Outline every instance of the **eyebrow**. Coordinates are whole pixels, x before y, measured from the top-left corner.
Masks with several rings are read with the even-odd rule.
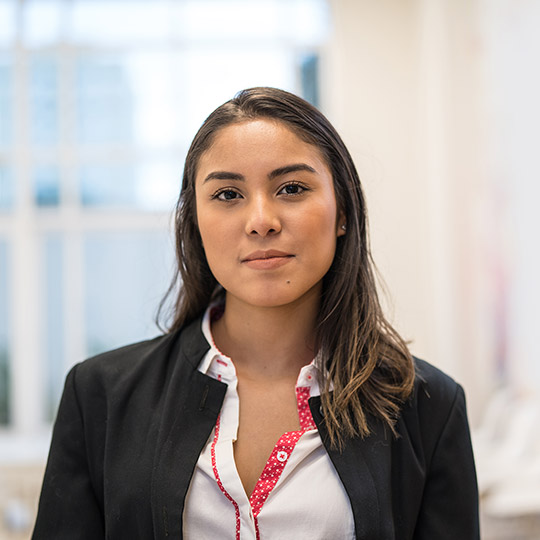
[[[277,177],[285,175],[292,172],[305,171],[313,173],[317,173],[317,171],[312,167],[304,163],[298,163],[296,164],[287,165],[276,169],[269,173],[268,177],[270,181]],[[215,171],[208,174],[202,182],[204,183],[210,180],[228,180],[245,181],[245,177],[242,174],[225,171]]]
[[[208,174],[205,178],[203,184],[210,180],[235,180],[244,181],[245,179],[243,175],[236,173],[229,172],[225,171],[215,171]]]

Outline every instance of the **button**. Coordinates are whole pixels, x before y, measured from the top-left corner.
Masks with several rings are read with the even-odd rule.
[[[287,460],[288,456],[287,452],[283,451],[278,451],[277,453],[277,457],[278,461],[283,462]]]

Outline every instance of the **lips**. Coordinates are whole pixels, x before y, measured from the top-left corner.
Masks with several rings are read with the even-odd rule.
[[[280,267],[291,261],[295,257],[292,254],[276,250],[269,250],[265,251],[256,251],[246,256],[241,262],[250,268],[257,270],[272,270]]]
[[[263,260],[275,258],[282,258],[293,257],[294,255],[284,252],[276,250],[268,250],[264,251],[260,250],[249,254],[241,262],[245,262],[257,260]]]

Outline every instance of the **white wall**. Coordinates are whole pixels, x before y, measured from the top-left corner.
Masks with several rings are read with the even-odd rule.
[[[323,108],[343,136],[355,160],[367,194],[374,257],[389,288],[391,299],[388,313],[406,339],[411,339],[413,352],[437,365],[458,379],[466,388],[472,420],[477,419],[490,392],[497,382],[495,370],[497,318],[494,314],[496,275],[492,268],[499,263],[493,192],[488,181],[485,154],[486,109],[484,99],[483,54],[480,18],[476,2],[469,0],[332,0],[333,32],[323,56],[322,81]]]
[[[489,119],[490,137],[490,175],[497,186],[504,211],[498,220],[504,232],[502,244],[506,253],[506,272],[509,278],[509,284],[506,291],[508,320],[507,357],[507,371],[512,384],[521,394],[539,394],[540,362],[539,316],[540,304],[540,161],[538,157],[540,144],[540,18],[540,2],[536,0],[480,0],[485,15],[484,28],[486,48],[486,63],[485,72],[492,115]]]

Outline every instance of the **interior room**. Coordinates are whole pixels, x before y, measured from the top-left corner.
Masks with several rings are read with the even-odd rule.
[[[55,416],[67,372],[75,363],[110,349],[159,335],[168,323],[164,310],[158,327],[158,308],[174,273],[173,215],[188,145],[208,113],[243,88],[272,85],[298,94],[322,110],[341,134],[354,159],[367,196],[372,253],[380,275],[380,292],[387,316],[410,345],[412,353],[443,369],[465,389],[479,484],[482,536],[486,540],[531,540],[540,538],[540,395],[540,343],[537,330],[539,298],[540,164],[537,158],[540,84],[540,3],[533,0],[158,0],[1,0],[0,5],[0,537],[10,540],[30,539]]]

